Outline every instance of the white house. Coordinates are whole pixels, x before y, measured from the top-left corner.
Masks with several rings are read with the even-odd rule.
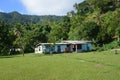
[[[67,41],[63,41],[60,43],[54,43],[56,44],[50,43],[41,43],[37,45],[36,44],[35,53],[41,53],[39,54],[46,53],[60,53],[75,52],[80,52],[91,51],[92,49],[92,45],[90,41],[76,41],[71,40]]]

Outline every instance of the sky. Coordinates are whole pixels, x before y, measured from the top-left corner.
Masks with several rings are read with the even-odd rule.
[[[66,13],[72,10],[74,10],[73,6],[75,3],[79,3],[85,0],[0,0],[0,12],[5,12],[10,13],[8,12],[16,11],[22,14],[37,15],[61,15],[59,16],[64,15],[68,14]]]

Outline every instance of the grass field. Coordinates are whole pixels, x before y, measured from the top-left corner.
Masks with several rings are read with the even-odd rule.
[[[84,54],[78,53],[73,53],[67,54],[69,53],[63,54],[45,55],[27,54],[23,57],[22,55],[10,56],[4,56],[0,57],[0,80],[120,80],[120,53],[118,54],[114,54],[114,51],[106,51],[102,52],[98,52],[82,53]]]

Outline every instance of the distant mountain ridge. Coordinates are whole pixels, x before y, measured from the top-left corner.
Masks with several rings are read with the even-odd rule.
[[[48,20],[51,21],[61,21],[63,17],[62,16],[48,15],[43,16],[31,15],[27,15],[21,14],[18,12],[14,11],[9,13],[0,12],[0,22],[4,22],[9,24],[20,23],[42,23]]]

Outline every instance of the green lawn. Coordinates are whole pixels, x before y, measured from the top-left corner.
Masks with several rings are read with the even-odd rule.
[[[12,56],[8,57],[4,56],[0,57],[0,80],[120,80],[120,53],[116,55],[115,53],[114,55],[114,51],[106,51],[102,52],[98,52],[82,53],[73,53],[67,54],[69,53],[63,54],[46,55],[26,54],[24,57],[21,55]]]

